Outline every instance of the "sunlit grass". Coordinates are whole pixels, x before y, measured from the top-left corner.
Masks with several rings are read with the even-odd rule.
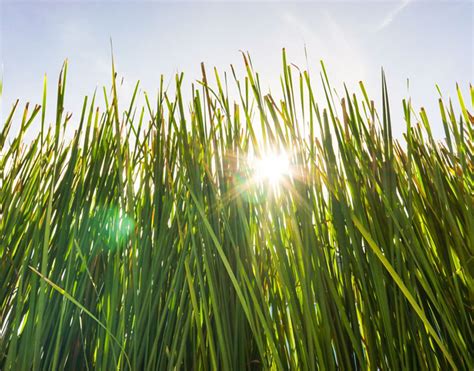
[[[456,102],[440,98],[440,118],[428,118],[424,110],[416,110],[409,99],[390,103],[403,105],[404,119],[391,118],[384,74],[382,78],[380,113],[361,82],[359,92],[346,92],[338,102],[322,64],[321,85],[309,73],[291,67],[283,53],[282,95],[265,95],[248,56],[244,55],[246,76],[210,74],[203,66],[203,80],[192,87],[192,100],[183,101],[183,76],[177,74],[172,92],[166,90],[162,78],[157,95],[139,96],[139,84],[129,102],[118,101],[114,65],[112,69],[112,90],[85,98],[82,112],[65,113],[66,65],[61,73],[57,89],[56,121],[49,127],[44,97],[41,106],[27,105],[21,113],[18,101],[5,117],[0,136],[0,217],[0,370],[113,369],[153,370],[356,369],[473,369],[474,228],[473,123],[474,88],[467,104],[459,91]],[[443,125],[446,139],[437,142],[430,132],[434,125]],[[392,138],[393,121],[406,127],[401,141]],[[72,125],[78,130],[70,140],[63,141],[64,128]],[[40,129],[32,143],[23,143],[25,131]],[[238,96],[227,96],[227,83],[237,86]],[[326,101],[316,102],[314,88],[324,92]]]

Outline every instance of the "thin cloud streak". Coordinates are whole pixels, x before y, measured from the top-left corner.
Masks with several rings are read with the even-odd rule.
[[[391,10],[378,26],[376,30],[376,31],[380,31],[385,28],[389,26],[402,11],[414,0],[402,0],[400,4],[398,4],[395,8]]]

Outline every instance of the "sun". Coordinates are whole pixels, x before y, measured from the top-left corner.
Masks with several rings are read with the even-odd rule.
[[[257,182],[266,182],[270,185],[274,187],[281,183],[285,176],[290,176],[290,164],[288,156],[285,152],[270,152],[265,154],[259,158],[254,159],[253,167],[254,171],[254,177]]]

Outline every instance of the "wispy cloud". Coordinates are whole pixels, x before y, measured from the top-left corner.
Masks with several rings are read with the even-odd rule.
[[[402,0],[398,5],[389,12],[378,26],[376,30],[379,31],[389,26],[402,11],[414,0]]]

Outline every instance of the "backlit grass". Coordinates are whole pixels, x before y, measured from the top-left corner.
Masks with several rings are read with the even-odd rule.
[[[459,91],[455,101],[439,100],[440,116],[429,121],[425,111],[413,109],[409,100],[390,104],[403,104],[405,132],[403,141],[394,140],[385,78],[382,74],[381,111],[377,113],[362,83],[358,92],[334,96],[323,66],[320,78],[289,66],[283,53],[282,96],[265,95],[248,56],[244,56],[247,76],[212,74],[203,68],[203,81],[192,86],[192,99],[183,102],[182,74],[176,76],[173,95],[161,83],[157,97],[146,96],[142,107],[137,87],[129,102],[118,101],[115,76],[111,89],[85,98],[82,111],[69,115],[64,109],[67,63],[62,70],[57,88],[56,122],[51,126],[46,121],[46,81],[42,105],[6,108],[0,140],[1,165],[0,302],[0,370],[104,369],[162,370],[339,369],[473,369],[474,236],[473,117],[468,111],[474,104],[474,88],[465,102]],[[431,125],[443,125],[446,139],[440,143],[431,136]],[[39,131],[31,144],[22,142],[27,129]],[[78,128],[71,139],[63,140],[65,125]],[[237,86],[237,96],[227,96],[227,84]],[[315,90],[324,92],[326,101],[315,102]]]

